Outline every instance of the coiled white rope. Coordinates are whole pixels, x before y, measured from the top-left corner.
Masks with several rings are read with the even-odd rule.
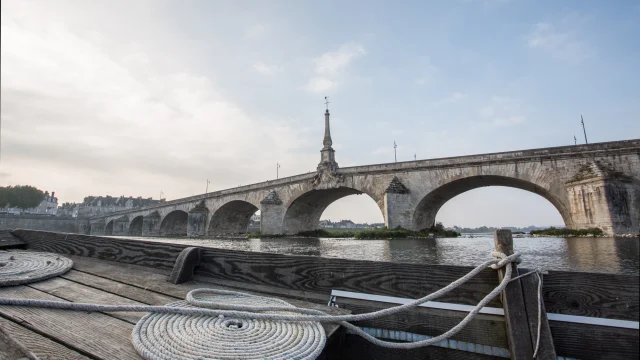
[[[415,342],[401,343],[382,341],[366,333],[356,326],[346,321],[362,321],[391,315],[414,308],[423,303],[434,300],[461,285],[488,267],[498,268],[518,260],[520,253],[507,256],[502,253],[494,252],[495,259],[487,260],[462,277],[441,289],[409,303],[369,313],[349,315],[329,315],[321,311],[294,307],[282,301],[279,305],[273,302],[265,303],[263,299],[273,299],[232,291],[209,289],[198,289],[190,291],[187,295],[186,302],[173,303],[167,306],[127,305],[104,305],[28,299],[0,298],[0,305],[28,306],[70,310],[110,312],[119,311],[146,312],[156,313],[144,316],[135,328],[132,337],[137,350],[141,345],[146,351],[138,353],[147,359],[164,359],[175,358],[178,353],[183,357],[193,356],[197,359],[201,351],[206,351],[202,339],[183,348],[177,348],[182,342],[176,340],[177,334],[168,333],[171,348],[176,345],[175,352],[165,357],[165,352],[155,348],[165,348],[153,334],[175,328],[184,329],[183,325],[176,325],[175,320],[163,320],[172,326],[164,330],[156,330],[155,322],[162,318],[161,314],[194,317],[188,323],[191,327],[205,323],[207,317],[217,317],[221,320],[226,318],[227,324],[242,324],[248,320],[257,321],[316,322],[334,322],[345,326],[350,332],[360,336],[379,346],[400,349],[411,349],[431,345],[446,339],[457,333],[473,319],[481,309],[485,306],[507,286],[512,277],[512,266],[506,266],[503,279],[498,286],[483,298],[460,323],[441,335],[425,340]],[[248,339],[245,349],[238,349],[245,357],[250,355],[254,344]],[[313,351],[306,357],[294,357],[290,354],[282,355],[289,359],[315,359],[319,353]],[[233,304],[225,300],[224,296],[243,297],[242,301]],[[246,299],[264,302],[259,306],[252,302],[246,303]],[[210,318],[206,324],[210,325],[215,323]],[[208,330],[196,330],[200,334]],[[148,321],[150,325],[139,325]],[[186,327],[186,321],[181,321]],[[325,340],[319,340],[324,345]],[[288,350],[283,349],[283,354]]]
[[[321,354],[326,342],[326,334],[319,322],[291,322],[268,320],[243,319],[221,316],[189,316],[174,314],[148,313],[136,325],[132,333],[133,346],[144,359],[269,359],[276,360],[299,359],[315,359]],[[294,307],[282,300],[238,294],[202,298],[198,301],[206,301],[210,304],[233,303],[247,306],[289,308]],[[177,301],[166,306],[170,307],[191,308],[196,307],[186,301]],[[275,314],[284,312],[269,312]]]
[[[0,252],[0,287],[16,285],[40,281],[60,275],[66,272],[72,268],[73,264],[72,260],[60,255],[51,253],[24,251],[11,251],[9,252]]]

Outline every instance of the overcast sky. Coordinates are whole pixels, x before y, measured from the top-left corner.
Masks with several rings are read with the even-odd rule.
[[[590,143],[640,137],[640,1],[528,1],[524,0],[378,1],[163,1],[157,0],[1,1],[1,123],[0,185],[30,184],[56,193],[61,202],[80,201],[87,195],[137,196],[173,199],[204,192],[208,177],[210,191],[274,179],[278,162],[281,177],[312,171],[319,163],[323,132],[324,96],[330,96],[334,147],[340,167],[393,162],[393,141],[398,142],[398,160],[422,159],[573,144],[573,134],[583,143],[580,113],[584,114]],[[556,209],[542,197],[520,190],[494,187],[470,191],[447,202],[437,217],[447,225],[547,225],[563,223]],[[351,196],[329,206],[322,218],[382,221],[380,210],[367,196]]]

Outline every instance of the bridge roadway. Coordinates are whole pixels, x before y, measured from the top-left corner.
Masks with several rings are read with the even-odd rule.
[[[333,202],[348,195],[363,194],[372,198],[379,207],[388,228],[400,227],[413,230],[428,228],[434,223],[437,212],[448,200],[466,191],[485,186],[508,186],[532,192],[545,198],[554,205],[569,228],[599,227],[609,234],[640,234],[640,139],[445,158],[340,168],[335,161],[328,126],[327,112],[324,144],[317,172],[298,175],[164,202],[151,206],[112,213],[91,218],[87,233],[99,235],[186,236],[195,237],[245,233],[252,214],[259,210],[261,215],[261,231],[265,234],[295,234],[301,231],[316,229],[323,211]]]

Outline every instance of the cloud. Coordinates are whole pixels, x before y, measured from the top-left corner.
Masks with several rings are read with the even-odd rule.
[[[512,98],[497,96],[493,96],[488,104],[478,109],[478,114],[484,119],[483,122],[484,122],[497,127],[517,125],[526,122],[526,116],[522,114],[523,109],[520,101]]]
[[[283,71],[283,69],[281,66],[273,65],[268,65],[262,62],[258,62],[253,65],[253,68],[256,72],[267,75],[272,75]]]
[[[557,24],[545,22],[536,24],[533,29],[526,37],[526,41],[529,48],[543,51],[558,59],[572,63],[579,63],[594,56],[596,52],[587,40],[580,37],[579,33],[582,26],[580,25],[587,20],[576,15],[570,15],[562,20]]]
[[[304,87],[306,91],[313,93],[323,93],[328,92],[337,88],[339,84],[337,81],[322,77],[314,77],[309,79],[308,83]]]
[[[434,76],[438,71],[439,69],[431,62],[431,58],[428,56],[421,57],[421,62],[419,71],[419,75],[414,80],[414,84],[419,86],[423,86],[431,82]]]
[[[362,45],[354,43],[349,43],[341,46],[338,50],[327,52],[321,55],[313,60],[314,65],[313,74],[309,79],[303,89],[312,93],[322,93],[336,89],[341,83],[345,77],[345,71],[352,62],[366,53]]]
[[[244,34],[244,38],[250,40],[257,40],[262,39],[265,33],[265,27],[261,24],[254,24],[246,29]]]
[[[64,200],[79,200],[90,194],[98,194],[155,196],[161,188],[170,199],[203,192],[202,179],[210,178],[214,189],[266,180],[271,177],[271,166],[264,163],[279,160],[293,169],[315,163],[316,159],[293,151],[305,146],[306,136],[286,121],[254,116],[222,94],[212,80],[185,67],[178,71],[167,70],[142,49],[125,45],[114,49],[103,45],[122,43],[106,34],[91,36],[101,32],[72,30],[63,22],[36,16],[37,8],[18,14],[3,7],[1,23],[1,68],[2,166],[6,183],[26,183],[58,190]]]

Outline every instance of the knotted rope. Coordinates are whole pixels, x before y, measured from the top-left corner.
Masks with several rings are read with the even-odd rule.
[[[104,305],[28,299],[0,298],[0,305],[28,306],[70,310],[108,312],[123,311],[155,313],[144,316],[135,327],[132,336],[134,344],[140,355],[147,359],[201,358],[211,344],[206,339],[217,324],[234,325],[240,330],[246,324],[257,324],[262,321],[273,322],[284,322],[281,328],[292,329],[295,323],[303,323],[309,326],[307,333],[302,330],[302,343],[311,344],[311,351],[301,347],[299,352],[288,353],[288,349],[283,348],[278,358],[274,353],[273,358],[302,359],[315,359],[322,349],[326,340],[322,331],[322,338],[316,338],[316,333],[311,331],[313,322],[334,322],[346,327],[349,332],[356,334],[379,346],[398,349],[411,349],[431,345],[447,339],[457,333],[472,320],[483,307],[504,290],[510,281],[512,274],[512,266],[507,266],[502,280],[498,286],[488,294],[454,327],[441,335],[422,341],[403,343],[382,341],[366,333],[347,321],[363,321],[391,315],[417,307],[421,304],[438,298],[461,285],[488,267],[494,265],[498,268],[515,261],[520,257],[519,252],[509,256],[494,252],[495,259],[487,260],[462,277],[443,288],[409,303],[369,313],[349,315],[329,315],[321,311],[294,307],[284,301],[232,291],[209,289],[196,289],[189,292],[185,302],[181,301],[164,306],[132,305]],[[236,355],[251,356],[259,340],[249,340],[225,345],[225,339],[236,339],[236,336],[226,336],[221,332],[215,334],[222,342],[213,346],[229,349],[233,347]],[[195,340],[182,347],[185,341],[177,338],[194,333]],[[223,357],[216,352],[216,357],[220,359],[232,359],[234,355]],[[160,339],[158,333],[169,332]],[[171,353],[167,354],[167,347],[174,348]],[[178,329],[178,333],[171,333],[172,329]],[[185,316],[192,319],[180,319]],[[273,325],[264,325],[265,329]],[[314,346],[319,343],[323,345],[318,347]],[[190,333],[186,333],[188,325]]]
[[[63,274],[72,268],[73,263],[69,258],[52,253],[33,252],[21,251],[12,251],[10,252],[0,252],[0,287],[16,285],[44,280],[50,278]]]

